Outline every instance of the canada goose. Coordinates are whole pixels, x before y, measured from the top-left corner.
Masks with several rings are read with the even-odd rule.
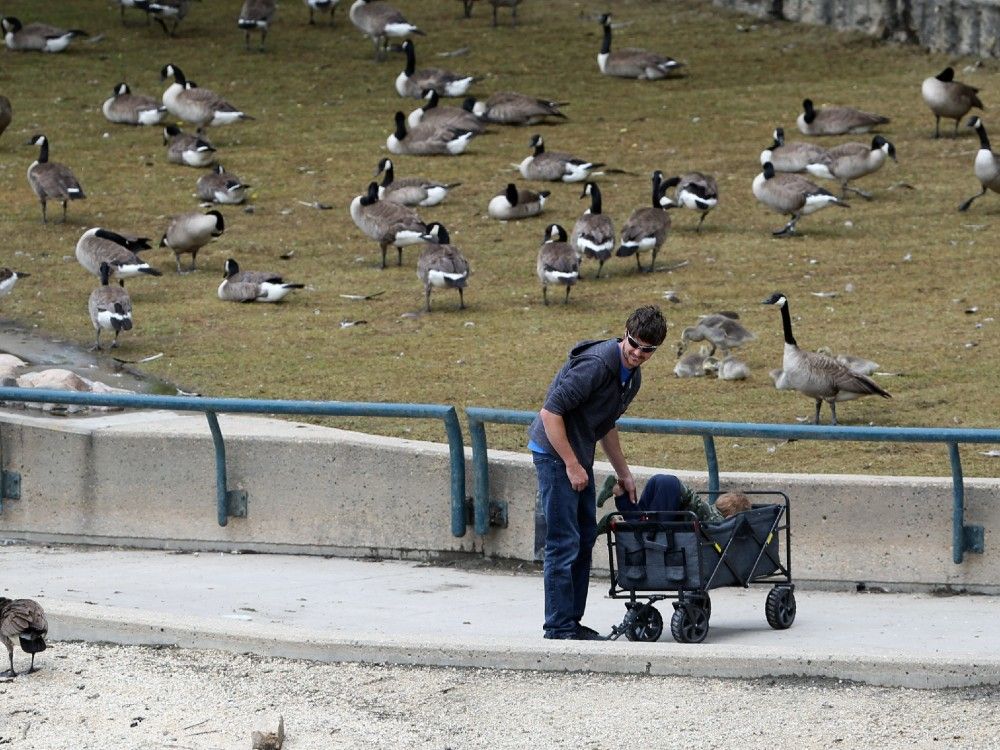
[[[506,91],[493,94],[485,100],[473,100],[471,111],[479,118],[492,123],[512,125],[531,125],[544,122],[547,117],[567,119],[566,115],[559,111],[559,106],[564,106],[568,103],[542,99],[515,92]]]
[[[10,100],[5,96],[0,95],[0,136],[5,131],[12,121],[13,113],[12,106]]]
[[[682,332],[678,353],[683,352],[689,342],[696,342],[707,341],[710,346],[709,354],[714,355],[717,349],[721,350],[723,357],[727,356],[732,350],[740,347],[756,339],[756,335],[743,326],[738,319],[738,314],[729,312],[720,312],[700,317],[698,322],[693,326],[686,327]]]
[[[10,668],[6,676],[14,677],[18,673],[14,670],[13,655],[13,638],[17,638],[23,651],[31,654],[31,664],[27,673],[35,672],[34,663],[35,654],[46,649],[47,621],[42,607],[36,602],[30,599],[11,599],[0,596],[0,641],[8,650]]]
[[[49,199],[61,201],[63,209],[63,223],[66,219],[67,201],[87,198],[82,188],[70,169],[62,164],[48,161],[49,145],[45,135],[36,134],[26,144],[40,146],[39,157],[28,167],[27,176],[29,184],[41,203],[43,223],[47,223],[46,204]]]
[[[548,305],[547,290],[549,284],[564,285],[566,289],[564,304],[568,303],[569,296],[572,286],[579,280],[579,261],[573,248],[567,241],[567,234],[564,228],[557,224],[551,224],[546,228],[544,240],[539,250],[536,267],[537,273],[542,285],[544,305]]]
[[[652,173],[652,205],[635,209],[621,228],[620,244],[615,256],[620,257],[635,256],[638,270],[643,271],[640,256],[644,252],[651,251],[649,273],[654,270],[656,257],[661,246],[665,240],[671,225],[671,220],[666,208],[674,204],[664,195],[661,187],[663,175],[661,171],[657,170]]]
[[[4,33],[5,43],[8,49],[16,51],[40,51],[52,53],[64,51],[74,37],[81,36],[88,36],[87,32],[79,29],[68,30],[42,23],[31,23],[25,26],[18,18],[11,16],[5,16],[0,21],[0,25]]]
[[[389,151],[394,154],[423,155],[458,155],[464,152],[475,133],[471,131],[445,127],[440,129],[433,125],[420,125],[408,131],[404,114],[399,110],[395,114],[395,130],[387,137],[386,144]]]
[[[731,355],[727,355],[720,361],[710,357],[711,361],[706,364],[706,370],[715,372],[718,379],[727,381],[744,380],[750,376],[750,370],[747,364]]]
[[[309,9],[309,25],[315,25],[314,14],[315,11],[328,12],[330,16],[330,26],[334,24],[335,9],[341,0],[303,0]]]
[[[259,30],[261,34],[259,49],[262,53],[265,48],[265,40],[271,23],[274,17],[276,10],[275,0],[245,0],[237,20],[237,26],[245,31],[245,47],[248,51],[250,47],[249,37],[252,30]]]
[[[698,172],[691,172],[683,175],[668,178],[662,184],[662,189],[676,188],[673,201],[677,205],[684,208],[700,211],[700,217],[696,230],[699,232],[707,214],[718,204],[718,186],[714,177]]]
[[[303,283],[286,283],[281,275],[268,272],[241,271],[236,259],[228,258],[224,264],[224,278],[217,291],[220,300],[246,303],[255,302],[279,302],[292,290],[305,288]]]
[[[818,162],[826,152],[826,149],[814,144],[805,142],[794,142],[786,143],[784,129],[779,127],[773,131],[774,142],[760,153],[760,165],[771,161],[776,172],[782,172],[797,173],[806,171],[808,164]]]
[[[797,117],[798,129],[805,135],[819,136],[868,133],[877,126],[889,123],[889,118],[849,107],[831,107],[816,109],[811,99],[804,99],[803,104],[804,112]]]
[[[880,367],[878,363],[863,357],[843,353],[835,355],[830,348],[824,346],[816,349],[817,353],[823,354],[833,358],[853,371],[862,375],[871,375],[878,371]]]
[[[871,195],[863,190],[847,186],[850,181],[872,173],[881,168],[887,156],[896,162],[896,152],[893,144],[880,135],[876,135],[870,145],[855,142],[845,143],[830,149],[818,162],[809,164],[806,169],[814,176],[827,179],[835,179],[840,183],[842,190],[841,197],[845,197],[848,191],[854,192],[864,198],[871,199]]]
[[[511,26],[517,26],[517,10],[520,0],[488,0],[492,7],[492,27],[498,26],[498,8],[503,7],[511,8]],[[472,7],[475,0],[462,0],[464,8],[464,18],[471,18]]]
[[[776,212],[791,216],[790,221],[782,228],[773,232],[776,237],[794,234],[796,224],[801,216],[807,215],[832,205],[849,208],[849,205],[829,192],[797,174],[776,174],[773,165],[767,161],[763,166],[763,171],[754,178],[752,188],[755,197],[766,206]]]
[[[212,171],[201,176],[196,183],[196,189],[197,195],[200,200],[213,203],[234,205],[243,203],[246,199],[246,192],[251,186],[244,183],[234,174],[226,171],[222,165],[216,165]]]
[[[184,133],[175,125],[169,125],[164,128],[163,142],[167,147],[167,158],[169,162],[200,168],[209,166],[214,162],[216,150],[208,140],[200,136]]]
[[[571,235],[570,243],[576,251],[578,258],[592,258],[598,261],[599,265],[595,278],[599,278],[604,264],[613,254],[615,243],[615,234],[612,219],[602,212],[602,195],[597,183],[587,181],[580,197],[581,199],[590,195],[591,205],[577,221]]]
[[[92,350],[101,350],[100,335],[102,330],[113,331],[115,336],[110,348],[117,348],[119,332],[132,330],[132,302],[129,294],[122,286],[109,286],[111,268],[107,262],[103,262],[100,267],[101,286],[93,290],[88,301],[89,316],[96,332],[95,344]]]
[[[384,157],[379,161],[375,176],[384,173],[383,181],[379,187],[378,196],[379,200],[386,200],[406,206],[419,206],[428,207],[438,205],[446,198],[450,190],[461,185],[461,183],[443,183],[419,177],[412,177],[395,180],[393,161]]]
[[[29,277],[29,273],[16,271],[3,266],[0,270],[0,296],[5,296],[11,293],[18,279]]]
[[[518,189],[514,183],[509,183],[504,190],[493,197],[490,201],[487,208],[490,218],[504,221],[522,219],[540,214],[551,191],[546,190],[539,192],[526,189]]]
[[[609,13],[600,17],[603,33],[602,45],[597,59],[600,72],[605,75],[642,80],[657,80],[665,78],[680,67],[681,63],[669,57],[637,48],[625,48],[611,52],[612,30]]]
[[[161,82],[171,76],[174,80],[163,92],[162,101],[172,115],[195,125],[199,132],[205,127],[223,125],[253,118],[235,107],[211,90],[199,87],[187,87],[185,74],[176,65],[168,64],[161,69]]]
[[[940,138],[940,119],[944,117],[956,120],[954,134],[957,138],[959,122],[973,107],[983,109],[983,105],[977,94],[979,89],[954,80],[954,68],[948,66],[936,76],[927,78],[922,82],[921,93],[924,101],[936,117],[934,138]]]
[[[198,251],[212,240],[222,235],[226,226],[222,214],[217,210],[211,210],[205,213],[192,212],[179,215],[171,219],[160,243],[160,247],[168,247],[174,252],[178,273],[188,273],[196,270],[196,258]],[[181,269],[180,254],[191,253],[192,259],[190,267],[185,270]]]
[[[139,257],[136,252],[150,248],[149,239],[142,237],[127,237],[119,233],[100,227],[93,227],[84,232],[76,244],[75,255],[79,263],[91,274],[100,277],[102,265],[107,264],[110,268],[112,275],[122,283],[123,279],[142,275],[161,276],[161,272]]]
[[[827,356],[814,352],[805,351],[799,348],[792,333],[792,325],[786,296],[780,292],[776,292],[761,303],[779,306],[781,310],[784,338],[783,368],[774,382],[778,389],[798,391],[804,395],[815,400],[815,424],[819,425],[819,415],[822,402],[826,401],[830,405],[833,426],[837,424],[836,413],[836,402],[850,400],[869,395],[878,395],[884,398],[891,398],[890,394],[868,377],[852,371],[845,365]]]
[[[702,345],[698,352],[689,352],[680,356],[673,369],[673,372],[676,377],[682,378],[701,377],[705,375],[709,368],[711,358],[709,354],[708,346]]]
[[[967,121],[967,126],[976,129],[980,140],[980,147],[976,154],[974,165],[974,172],[982,187],[981,191],[961,204],[958,210],[963,212],[969,209],[973,201],[985,194],[989,190],[1000,193],[1000,155],[992,151],[985,127],[979,117],[973,116]]]
[[[430,300],[432,288],[452,288],[457,289],[460,299],[459,309],[464,309],[464,289],[467,285],[470,271],[469,263],[458,248],[450,244],[450,237],[445,227],[437,222],[428,225],[427,235],[435,240],[428,242],[418,258],[417,275],[424,286],[425,300],[425,308],[428,313],[431,309]]]
[[[407,123],[410,129],[422,124],[433,126],[437,128],[456,128],[460,130],[468,130],[478,135],[484,132],[486,128],[484,121],[478,117],[469,109],[463,107],[439,106],[439,94],[433,89],[427,89],[424,93],[427,103],[421,107],[414,109],[407,117]]]
[[[372,39],[375,50],[375,61],[382,61],[389,37],[397,38],[406,37],[414,34],[425,35],[418,27],[408,22],[399,10],[382,0],[355,0],[349,11],[350,21],[365,35]]]
[[[519,169],[523,177],[530,180],[574,182],[584,181],[591,177],[591,171],[605,164],[586,161],[561,152],[546,152],[543,139],[540,134],[536,134],[530,140],[529,147],[533,149],[533,153],[520,162]]]
[[[395,81],[395,87],[398,94],[402,97],[421,98],[426,90],[432,89],[440,96],[456,97],[465,95],[475,78],[471,76],[462,76],[447,70],[436,68],[427,68],[416,71],[415,50],[413,42],[407,38],[402,44],[402,49],[406,55],[406,64],[404,69],[397,77]]]
[[[102,111],[107,120],[117,124],[140,125],[156,125],[160,123],[167,113],[166,107],[151,97],[131,93],[131,88],[123,82],[115,86],[111,97],[103,102]]]
[[[185,18],[189,9],[189,0],[135,0],[135,7],[145,10],[149,16],[156,21],[167,35],[172,37],[176,35],[176,31],[181,20]],[[172,25],[169,30],[165,21],[172,20]]]
[[[379,243],[381,252],[381,268],[386,268],[386,252],[390,244],[396,246],[398,255],[397,265],[401,265],[402,251],[403,247],[427,241],[427,226],[411,208],[393,202],[378,200],[378,183],[370,182],[366,194],[357,196],[351,201],[350,212],[355,223],[365,234]]]

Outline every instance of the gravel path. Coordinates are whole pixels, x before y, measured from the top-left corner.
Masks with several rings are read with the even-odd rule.
[[[1000,748],[1000,687],[933,691],[881,688],[833,681],[801,680],[768,681],[618,676],[318,663],[203,651],[62,642],[39,655],[40,672],[0,681],[0,746],[41,750],[186,748],[196,750],[250,748],[252,730],[275,731],[279,715],[284,715],[287,750],[446,748],[534,749],[699,748]],[[22,670],[28,665],[19,651],[14,665]]]

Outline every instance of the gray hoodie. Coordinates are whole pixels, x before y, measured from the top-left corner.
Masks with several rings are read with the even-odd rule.
[[[621,359],[619,346],[620,338],[601,341],[586,341],[578,343],[570,352],[566,362],[556,375],[548,389],[543,408],[563,417],[569,442],[582,466],[589,469],[593,465],[596,445],[614,426],[619,417],[625,412],[641,386],[641,368],[636,368],[624,386],[620,383]],[[546,435],[540,416],[536,416],[529,429],[529,439],[553,455],[558,455]]]

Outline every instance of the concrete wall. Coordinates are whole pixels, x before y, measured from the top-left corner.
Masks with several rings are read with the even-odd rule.
[[[154,412],[61,419],[10,410],[0,420],[0,466],[21,473],[21,500],[4,500],[0,521],[0,538],[190,549],[238,549],[279,552],[430,558],[469,553],[524,560],[534,558],[535,480],[530,458],[525,454],[491,451],[490,476],[492,497],[508,502],[509,526],[479,538],[471,529],[461,539],[451,535],[449,451],[446,445],[380,437],[265,418],[220,415],[226,445],[230,488],[249,492],[247,518],[231,518],[225,528],[217,525],[214,448],[204,416]],[[1000,592],[1000,552],[992,532],[1000,525],[1000,479],[967,479],[966,523],[986,526],[986,554],[967,553],[963,564],[952,563],[951,478],[896,478],[861,476],[723,474],[723,487],[784,490],[791,498],[794,579],[852,585],[857,582],[894,588],[941,586]],[[705,474],[680,472],[682,480],[704,489]],[[595,560],[600,568],[608,565],[604,539],[598,541]],[[471,452],[467,450],[467,496],[472,490]],[[606,463],[596,467],[599,480],[611,470]],[[654,469],[637,468],[638,477],[649,477]]]

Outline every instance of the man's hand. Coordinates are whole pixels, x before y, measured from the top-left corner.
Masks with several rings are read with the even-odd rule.
[[[618,477],[618,483],[624,492],[628,494],[630,501],[635,505],[638,501],[635,481],[630,472],[627,475]]]
[[[572,465],[567,463],[566,468],[567,476],[574,491],[581,492],[589,485],[589,477],[587,471],[578,463]],[[634,482],[633,484],[633,495],[634,493]]]

